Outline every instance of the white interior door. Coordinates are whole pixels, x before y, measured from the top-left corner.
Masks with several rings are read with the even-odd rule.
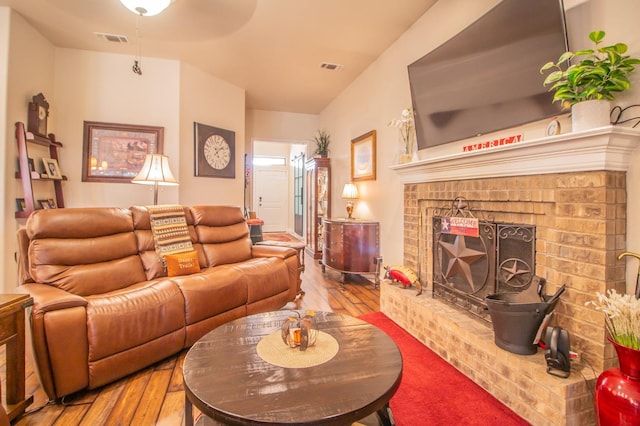
[[[254,166],[254,196],[253,205],[255,208],[257,217],[264,221],[263,232],[286,232],[287,228],[287,207],[289,204],[288,171],[286,167],[282,166],[270,166],[266,167]]]

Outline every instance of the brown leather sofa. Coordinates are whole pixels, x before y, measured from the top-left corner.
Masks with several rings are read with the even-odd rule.
[[[128,208],[68,208],[35,211],[18,232],[20,291],[29,293],[34,299],[30,320],[35,362],[43,388],[51,401],[84,389],[92,389],[109,383],[181,351],[218,325],[247,315],[281,308],[296,297],[300,290],[299,258],[295,250],[284,247],[252,245],[248,228],[240,208],[225,206],[203,206],[183,207],[192,243],[202,271],[188,275],[167,277],[161,260],[156,251],[147,208],[141,206]]]

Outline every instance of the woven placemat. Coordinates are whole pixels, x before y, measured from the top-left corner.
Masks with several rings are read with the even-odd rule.
[[[308,347],[306,351],[300,351],[299,348],[291,348],[283,342],[281,335],[281,331],[277,331],[266,336],[261,339],[256,348],[258,355],[265,361],[273,365],[286,368],[305,368],[320,365],[332,359],[338,353],[339,345],[334,337],[326,333],[320,331],[317,337],[315,345]]]

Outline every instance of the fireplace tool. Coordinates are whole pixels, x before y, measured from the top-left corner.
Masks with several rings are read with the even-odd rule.
[[[636,299],[640,299],[640,264],[638,268],[638,273],[636,281],[635,295]],[[623,252],[618,256],[618,260],[620,260],[624,257],[627,256],[631,256],[636,258],[640,260],[640,255],[639,253],[627,252]]]
[[[537,350],[537,336],[545,318],[554,310],[560,297],[564,293],[566,286],[561,286],[556,293],[551,296],[544,294],[545,279],[534,276],[529,289],[520,293],[506,292],[488,295],[485,299],[490,316],[494,332],[495,342],[497,346],[510,352],[522,355],[536,354]]]

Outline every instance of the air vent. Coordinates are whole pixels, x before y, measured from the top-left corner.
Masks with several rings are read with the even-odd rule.
[[[94,32],[96,36],[109,42],[120,43],[128,43],[128,40],[126,36],[106,33]]]
[[[343,68],[344,66],[345,65],[330,63],[321,63],[320,66],[321,68],[333,71],[337,71]]]

